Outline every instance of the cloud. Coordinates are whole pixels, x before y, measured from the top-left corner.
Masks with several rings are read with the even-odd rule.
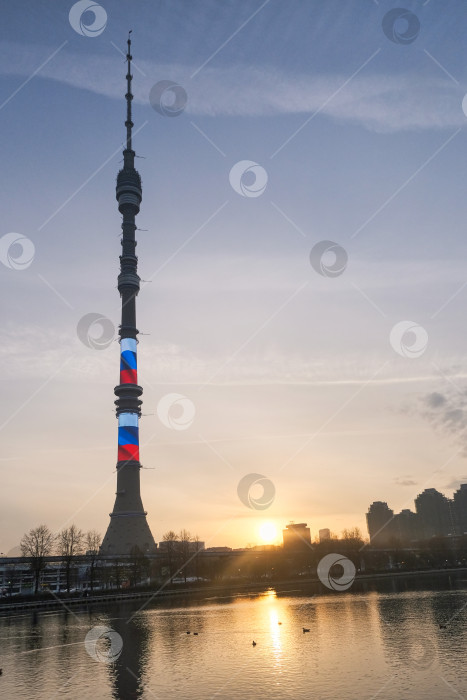
[[[455,490],[459,489],[460,485],[463,484],[467,483],[467,475],[465,476],[457,477],[453,476],[451,477],[451,481],[445,485],[445,489],[447,490],[451,490],[455,491]]]
[[[419,405],[421,415],[432,424],[435,429],[446,434],[454,435],[457,444],[461,446],[463,455],[467,457],[467,426],[466,422],[467,408],[467,389],[464,382],[461,386],[459,383],[457,388],[453,387],[443,393],[437,392],[432,392],[421,397]]]
[[[347,83],[348,74],[308,75],[292,75],[270,67],[237,65],[224,68],[207,67],[191,79],[196,66],[157,63],[139,60],[134,79],[135,102],[149,104],[148,94],[152,86],[160,80],[172,80],[182,85],[188,94],[187,113],[191,116],[272,116],[284,114],[301,114],[308,117],[316,112],[332,118],[361,125],[369,129],[383,132],[424,128],[455,128],[463,125],[466,120],[461,107],[463,91],[446,78],[428,78],[413,74],[395,75],[362,73]],[[66,47],[39,71],[34,79],[46,78],[80,89],[85,89],[112,99],[122,99],[122,72],[121,58],[118,54],[102,56],[74,53]],[[52,54],[51,47],[22,45],[14,42],[0,42],[0,74],[28,77]]]
[[[417,485],[418,482],[410,478],[410,474],[408,477],[397,477],[394,479],[394,483],[401,486],[413,486]]]
[[[436,409],[446,403],[446,398],[441,394],[437,392],[433,392],[426,397],[426,402],[431,409]]]
[[[403,372],[397,362],[386,366],[384,360],[367,356],[364,362],[360,353],[333,357],[317,354],[311,358],[272,341],[264,345],[261,353],[247,345],[241,354],[230,361],[232,351],[226,346],[219,346],[214,350],[195,345],[156,340],[148,335],[137,349],[143,380],[151,385],[183,385],[207,383],[215,385],[260,386],[273,385],[323,387],[364,387],[371,381],[371,386],[400,387],[420,384],[428,387],[439,379],[439,375],[422,372],[415,374],[412,367]],[[5,370],[3,380],[15,383],[19,380],[42,382],[57,375],[60,381],[80,384],[84,382],[110,386],[115,378],[115,368],[118,362],[118,343],[117,336],[106,349],[96,350],[86,347],[79,341],[75,326],[58,318],[56,324],[45,329],[37,325],[25,324],[20,326],[5,324],[0,354]],[[454,433],[462,433],[464,409],[452,403],[442,394],[434,400],[431,393],[423,396],[415,408],[409,404],[401,409],[401,413],[420,413],[438,428]],[[451,375],[456,382],[466,381],[467,373]],[[465,402],[467,412],[467,392]]]

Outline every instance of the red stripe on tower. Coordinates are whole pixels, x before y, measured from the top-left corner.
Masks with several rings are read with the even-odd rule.
[[[123,461],[134,460],[139,461],[139,445],[128,444],[124,445],[118,445],[118,461]]]
[[[120,384],[124,384],[128,383],[137,384],[137,370],[127,369],[125,370],[121,370],[120,373]]]

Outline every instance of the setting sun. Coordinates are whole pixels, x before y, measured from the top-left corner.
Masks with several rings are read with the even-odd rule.
[[[260,527],[259,531],[261,539],[264,543],[269,544],[275,541],[277,536],[277,529],[275,525],[271,522],[264,522]]]

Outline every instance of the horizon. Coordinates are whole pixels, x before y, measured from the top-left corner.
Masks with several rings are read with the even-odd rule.
[[[339,532],[335,532],[330,528],[323,527],[314,532],[308,523],[297,520],[290,520],[281,527],[276,520],[264,518],[257,523],[255,535],[259,537],[259,541],[251,541],[241,546],[230,547],[229,545],[211,543],[210,548],[226,547],[234,550],[268,546],[283,547],[283,532],[291,525],[303,524],[310,529],[311,545],[321,541],[321,530],[329,530],[329,538],[324,539],[339,540],[346,539],[346,534],[350,531],[358,531],[363,542],[371,544],[372,540],[367,523],[364,531],[357,526],[348,526]],[[179,538],[179,533],[184,532],[190,537],[190,541],[200,541],[205,544],[203,537],[184,529],[175,531],[171,529],[161,534],[162,538],[171,531]],[[5,553],[0,552],[0,556],[11,557],[19,556],[16,552],[20,549],[19,544]],[[368,505],[367,516],[371,506],[377,503],[387,504],[390,510],[392,506],[386,501],[377,500]],[[164,539],[154,538],[158,551]],[[467,489],[467,484],[460,484],[459,491],[464,485]],[[446,494],[441,494],[446,498],[452,501]],[[409,508],[410,512],[417,513],[417,511]],[[102,541],[103,533],[99,533]],[[391,519],[386,525],[391,525]],[[45,522],[40,524],[48,526]],[[394,516],[398,515],[394,510]],[[85,529],[79,528],[85,533]],[[416,496],[427,491],[425,490]]]

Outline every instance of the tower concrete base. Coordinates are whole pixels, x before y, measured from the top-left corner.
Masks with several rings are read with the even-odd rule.
[[[141,466],[139,461],[117,462],[117,491],[113,511],[110,515],[110,523],[100,549],[101,555],[119,555],[130,554],[134,547],[138,547],[143,554],[153,554],[156,550],[156,545],[146,519],[146,513],[143,506],[140,493],[140,472]]]
[[[156,545],[148,524],[144,513],[136,515],[111,514],[111,520],[100,549],[101,555],[126,555],[130,554],[135,546],[144,554],[153,554],[156,550]]]

